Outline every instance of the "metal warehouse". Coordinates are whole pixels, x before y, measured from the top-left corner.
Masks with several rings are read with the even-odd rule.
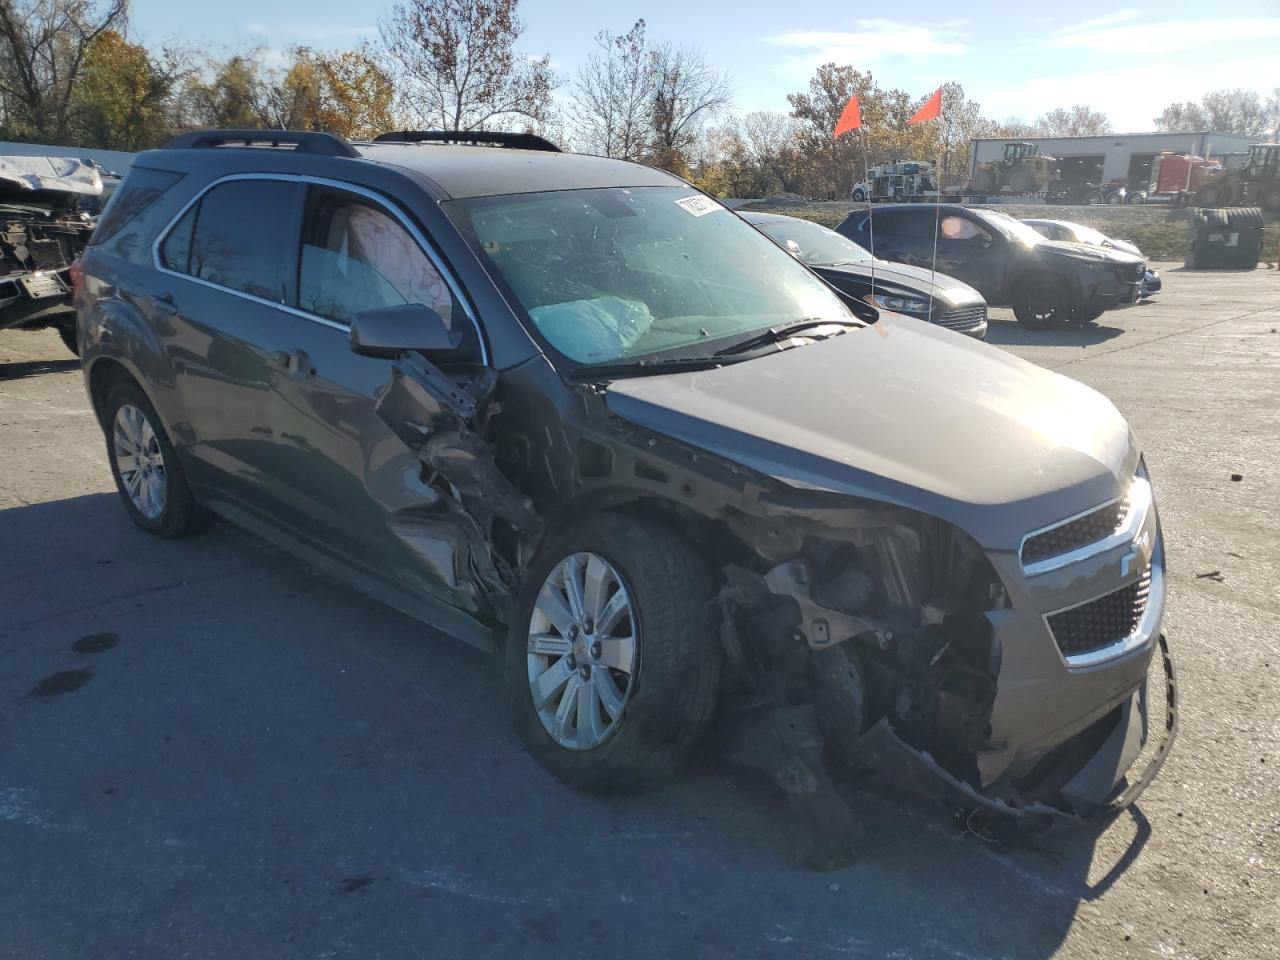
[[[1162,152],[1187,153],[1219,159],[1229,166],[1238,165],[1255,139],[1241,135],[1208,131],[1181,133],[1134,133],[1079,137],[1036,137],[1016,138],[1020,141],[1038,145],[1041,154],[1059,158],[1063,181],[1068,185],[1101,184],[1124,179],[1132,188],[1148,180],[1153,159]],[[1002,160],[1004,144],[1015,138],[973,139],[971,157],[970,178],[974,175],[980,163]]]

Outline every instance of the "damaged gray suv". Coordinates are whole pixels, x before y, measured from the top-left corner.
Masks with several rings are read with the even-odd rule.
[[[565,154],[532,135],[400,133],[357,144],[324,134],[209,130],[139,156],[83,257],[76,299],[86,381],[125,509],[144,530],[179,537],[212,512],[284,547],[319,569],[464,640],[502,653],[514,722],[529,751],[566,782],[591,790],[644,786],[673,772],[720,709],[734,754],[754,756],[796,795],[822,792],[831,763],[867,764],[1012,819],[1089,817],[1126,805],[1156,772],[1173,736],[1172,669],[1161,633],[1165,563],[1157,511],[1137,443],[1111,402],[1088,388],[990,347],[845,297],[734,214],[671,175],[633,163]],[[1167,707],[1149,718],[1149,667]]]

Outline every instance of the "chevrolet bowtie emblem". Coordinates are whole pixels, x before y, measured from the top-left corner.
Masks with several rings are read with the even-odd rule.
[[[1129,551],[1121,560],[1121,577],[1127,577],[1133,568],[1144,569],[1150,562],[1153,551],[1151,536],[1149,531],[1145,531],[1134,540]]]

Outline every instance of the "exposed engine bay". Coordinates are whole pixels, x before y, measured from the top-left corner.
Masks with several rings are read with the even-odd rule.
[[[82,161],[65,158],[22,157],[0,157],[0,327],[36,327],[65,324],[72,320],[69,267],[81,255],[94,227],[94,221],[81,205],[102,194],[102,183],[96,168]]]
[[[377,413],[420,458],[426,481],[442,495],[396,530],[453,583],[470,583],[476,611],[501,622],[540,537],[564,508],[635,510],[681,530],[722,573],[718,602],[724,663],[720,712],[726,763],[765,772],[788,798],[804,841],[797,853],[804,862],[819,868],[848,861],[856,844],[856,819],[835,781],[868,769],[961,809],[978,810],[1034,831],[1116,811],[1131,802],[1158,771],[1176,730],[1172,664],[1161,636],[1167,713],[1155,755],[1133,781],[1124,774],[1148,740],[1147,683],[1138,676],[1100,707],[1104,712],[1016,769],[993,777],[978,761],[994,751],[991,723],[1005,657],[996,623],[1012,600],[983,548],[949,523],[906,507],[792,487],[634,425],[608,410],[605,385],[584,384],[561,436],[544,428],[553,419],[521,401],[521,378],[538,372],[444,371],[417,354],[405,354],[377,398]]]

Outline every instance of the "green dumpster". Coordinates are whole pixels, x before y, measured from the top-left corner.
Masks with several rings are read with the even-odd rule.
[[[1254,207],[1234,208],[1190,208],[1189,214],[1190,246],[1184,265],[1187,269],[1211,270],[1220,269],[1255,269],[1259,260],[1262,247],[1265,223],[1261,209]]]

